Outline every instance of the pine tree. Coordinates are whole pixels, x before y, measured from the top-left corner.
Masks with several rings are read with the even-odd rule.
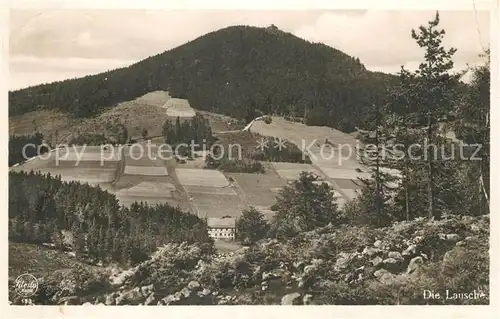
[[[449,72],[453,67],[452,57],[456,51],[455,47],[447,50],[443,47],[442,42],[445,31],[436,27],[439,25],[439,14],[437,11],[434,20],[430,21],[427,27],[420,26],[418,31],[412,30],[411,35],[420,47],[425,49],[424,61],[415,72],[416,86],[413,87],[414,92],[409,93],[410,97],[416,99],[415,105],[420,110],[418,114],[421,125],[425,125],[426,129],[426,139],[428,145],[432,145],[436,133],[434,129],[436,125],[447,115],[451,109],[454,97],[454,88],[459,77],[450,75]],[[426,156],[427,158],[427,188],[428,214],[429,218],[440,218],[440,214],[435,210],[434,203],[434,174],[433,159],[430,146],[428,147]]]

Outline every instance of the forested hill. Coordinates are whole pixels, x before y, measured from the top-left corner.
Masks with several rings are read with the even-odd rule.
[[[173,97],[186,98],[194,108],[218,112],[243,119],[251,119],[260,112],[301,116],[308,112],[309,124],[328,125],[350,132],[365,109],[385,95],[387,85],[396,78],[386,74],[367,71],[359,59],[323,44],[309,42],[273,27],[263,28],[243,26],[233,26],[207,34],[176,48],[148,58],[128,67],[114,70],[91,76],[36,86],[9,93],[9,115],[19,115],[40,107],[65,111],[77,117],[92,116],[117,103],[134,99],[148,92],[156,90],[168,90]]]

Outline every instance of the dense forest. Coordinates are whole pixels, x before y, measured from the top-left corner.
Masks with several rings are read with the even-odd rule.
[[[78,117],[92,116],[120,102],[132,100],[154,90],[165,90],[175,97],[188,99],[192,107],[225,114],[249,121],[261,114],[276,114],[306,117],[309,124],[330,125],[343,131],[353,131],[361,116],[377,101],[383,98],[389,85],[397,81],[395,76],[367,71],[360,61],[338,50],[320,43],[312,43],[271,27],[261,28],[242,26],[233,26],[207,34],[176,48],[148,58],[131,66],[91,76],[36,86],[9,93],[9,115],[18,115],[41,107],[61,110]]]
[[[39,244],[53,242],[61,249],[69,248],[78,254],[85,253],[90,258],[101,261],[114,261],[126,264],[138,262],[145,258],[160,245],[171,242],[207,243],[209,249],[211,242],[206,231],[206,223],[194,215],[186,213],[177,208],[166,205],[149,206],[143,203],[134,203],[130,208],[120,207],[115,196],[96,187],[76,182],[62,182],[60,178],[38,173],[9,172],[9,238],[15,241],[30,242]]]
[[[32,157],[37,156],[49,151],[47,147],[43,145],[43,135],[39,133],[35,133],[34,135],[27,135],[17,136],[13,135],[9,137],[9,166],[22,162]]]
[[[173,124],[171,120],[166,120],[163,126],[163,130],[162,131],[165,142],[174,148],[180,144],[192,145],[190,143],[197,144],[195,149],[202,148],[204,144],[208,148],[210,147],[214,140],[209,122],[201,115],[198,114],[191,119],[181,121],[178,116]]]

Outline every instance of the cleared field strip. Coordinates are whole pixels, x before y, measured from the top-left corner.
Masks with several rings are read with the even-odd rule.
[[[267,207],[272,205],[275,203],[277,190],[284,186],[283,181],[272,172],[265,174],[230,173],[228,175],[234,178],[245,194],[245,198],[248,204],[254,206],[262,206]]]
[[[216,170],[203,169],[177,168],[176,167],[175,171],[178,178],[180,182],[183,186],[193,186],[216,187],[226,187],[230,185],[229,181],[225,177],[222,173]]]
[[[117,168],[119,161],[105,161],[101,163],[100,161],[72,161],[66,160],[68,161],[60,161],[58,162],[54,160],[47,163],[47,168],[92,168],[96,169],[99,168],[106,169]]]
[[[285,163],[280,163],[274,162],[276,163],[272,163],[276,171],[281,178],[285,180],[295,180],[299,178],[300,174],[304,171],[316,174],[321,179],[325,179],[322,173],[311,165],[309,164]]]
[[[172,192],[176,190],[175,186],[171,183],[165,182],[151,182],[145,181],[137,184],[137,185],[127,188],[123,188],[115,193],[121,197],[123,196],[132,197],[157,197],[172,198],[173,196]]]
[[[334,178],[333,181],[337,184],[340,189],[360,189],[361,187],[361,182],[359,181],[357,182],[351,179],[349,179]]]
[[[172,98],[165,103],[163,107],[166,108],[166,112],[167,116],[172,117],[194,117],[196,114],[193,108],[190,106],[188,101],[184,99]]]
[[[168,174],[167,168],[163,166],[162,167],[148,166],[138,166],[126,165],[124,170],[124,174],[129,175],[134,175],[155,176],[167,176]]]
[[[371,177],[371,173],[358,172],[354,170],[350,169],[334,168],[325,167],[321,166],[319,167],[329,178],[334,179],[345,179],[356,180],[359,178],[365,178],[367,179]]]
[[[225,195],[237,195],[237,192],[231,187],[226,187],[222,188],[218,187],[214,187],[194,186],[185,186],[184,188],[188,194],[204,194]]]
[[[230,195],[201,194],[200,194],[196,193],[195,194],[191,194],[191,196],[198,209],[198,215],[200,218],[211,217],[221,217],[229,215],[229,216],[238,217],[242,214],[241,213],[245,206],[241,201],[238,196]]]

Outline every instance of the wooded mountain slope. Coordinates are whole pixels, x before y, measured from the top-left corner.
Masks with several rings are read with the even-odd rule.
[[[166,90],[174,97],[187,98],[192,106],[197,109],[217,112],[249,120],[261,112],[299,116],[321,114],[317,119],[310,119],[311,124],[332,126],[345,131],[352,131],[361,113],[365,114],[366,109],[386,94],[387,87],[396,77],[386,74],[367,71],[358,59],[323,44],[309,42],[279,30],[275,27],[262,28],[243,26],[233,26],[207,34],[176,48],[148,58],[128,67],[81,78],[40,85],[20,90],[9,92],[9,115],[19,115],[41,107],[65,111],[77,117],[86,117],[94,115],[120,102],[131,100],[151,91]]]

